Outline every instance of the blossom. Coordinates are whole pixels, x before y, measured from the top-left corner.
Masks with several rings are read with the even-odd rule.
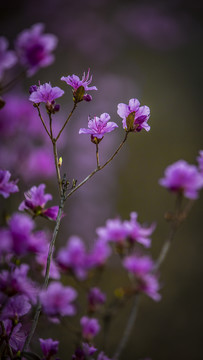
[[[29,216],[22,214],[14,213],[10,219],[9,222],[9,229],[12,239],[12,250],[18,255],[23,255],[27,253],[29,246],[30,240],[32,235],[31,233],[34,227],[34,222]]]
[[[98,355],[97,360],[112,360],[104,354],[104,352],[100,352]]]
[[[87,267],[88,263],[87,258],[85,247],[83,242],[79,237],[75,236],[71,236],[67,242],[66,247],[61,249],[60,250],[57,256],[57,262],[62,269],[72,271],[75,276],[80,280],[82,280],[86,278],[87,274]]]
[[[4,71],[7,69],[11,68],[17,61],[17,57],[14,51],[7,50],[8,46],[8,42],[6,38],[2,36],[0,38],[0,81],[3,77]]]
[[[79,134],[89,134],[93,137],[92,138],[102,139],[104,135],[105,134],[110,132],[114,130],[114,129],[119,126],[117,124],[113,122],[109,122],[110,118],[110,116],[108,113],[104,113],[99,116],[98,118],[96,115],[92,120],[89,116],[88,121],[88,129],[84,128],[82,128],[79,130]]]
[[[187,163],[187,162],[183,160],[179,160],[166,168],[165,173],[164,172],[165,177],[159,180],[159,184],[173,192],[179,193],[183,193],[186,198],[193,199],[197,199],[198,195],[198,191],[203,187],[203,178],[195,165],[191,165]]]
[[[90,318],[86,316],[83,316],[80,321],[80,322],[82,329],[82,335],[85,340],[90,341],[93,337],[97,335],[97,334],[100,330],[100,326],[97,319],[95,318]]]
[[[29,98],[29,100],[35,103],[39,103],[43,102],[49,105],[53,104],[55,101],[55,99],[61,97],[64,93],[64,91],[58,87],[52,87],[50,83],[46,83],[38,86],[36,90],[32,92]]]
[[[135,243],[136,242],[141,244],[146,247],[150,247],[151,243],[151,239],[148,237],[151,236],[155,228],[155,224],[154,223],[150,226],[148,227],[140,225],[137,221],[137,216],[138,216],[136,212],[131,212],[130,217],[130,221],[124,221],[124,226],[127,232],[127,235],[128,239],[131,243]]]
[[[12,192],[13,193],[18,192],[19,190],[18,186],[16,185],[17,181],[9,181],[11,175],[9,171],[5,170],[0,170],[0,193],[4,198],[8,198]]]
[[[83,76],[81,80],[80,79],[78,76],[73,74],[71,77],[70,75],[66,77],[61,77],[61,80],[64,81],[74,89],[72,90],[76,90],[81,86],[83,86],[85,91],[93,90],[97,90],[96,86],[93,86],[89,87],[89,85],[92,81],[92,75],[89,79],[90,69],[88,69],[87,76],[84,71]]]
[[[88,263],[90,268],[93,267],[102,267],[106,262],[108,258],[111,254],[111,249],[108,243],[101,238],[98,238],[95,242],[93,247],[88,257]]]
[[[138,291],[142,292],[146,294],[154,300],[159,301],[161,297],[159,293],[158,292],[160,288],[157,278],[157,275],[153,272],[154,268],[154,263],[150,257],[148,256],[138,256],[136,254],[125,257],[123,261],[123,265],[128,271],[134,275],[137,281],[137,283]]]
[[[77,292],[72,287],[68,286],[64,287],[61,283],[57,282],[52,282],[48,287],[46,290],[42,290],[39,295],[39,298],[43,308],[43,311],[51,318],[57,318],[60,316],[70,316],[75,315],[76,311],[75,305],[72,303],[75,299],[77,296]]]
[[[200,150],[199,152],[199,156],[197,158],[198,163],[199,167],[199,170],[202,175],[203,173],[203,150]]]
[[[15,326],[13,326],[13,322],[11,320],[7,319],[8,320],[3,321],[4,327],[9,340],[9,343],[13,351],[14,350],[16,352],[20,350],[22,350],[25,340],[26,336],[26,334],[22,329],[22,325],[23,324],[19,323]],[[0,336],[2,333],[2,329],[0,326]]]
[[[43,354],[44,355],[46,359],[50,359],[51,356],[56,354],[58,351],[58,349],[59,341],[54,341],[53,339],[49,338],[50,339],[45,339],[39,338],[40,344]]]
[[[38,187],[34,186],[23,195],[25,195],[25,199],[19,206],[19,210],[22,211],[24,210],[31,211],[32,214],[36,216],[39,215],[47,217],[50,219],[56,220],[59,208],[58,206],[54,206],[47,209],[45,209],[45,204],[46,206],[47,201],[52,200],[52,195],[50,194],[46,194],[44,193],[45,189],[45,184],[40,184]]]
[[[118,108],[117,112],[119,116],[123,119],[122,124],[123,122],[123,128],[128,131],[134,131],[132,132],[140,131],[144,128],[146,131],[150,131],[150,127],[147,122],[150,116],[150,110],[148,106],[140,106],[140,102],[136,99],[130,99],[129,101],[129,105],[122,103],[118,104]]]
[[[54,56],[50,53],[56,48],[58,40],[55,35],[51,34],[43,34],[44,29],[44,25],[40,23],[34,25],[29,29],[22,31],[18,36],[16,40],[15,46],[20,62],[27,70],[28,77],[34,75],[41,67],[45,67],[49,65],[54,62]]]
[[[96,311],[100,306],[104,304],[106,300],[106,296],[99,288],[95,287],[90,289],[88,295],[88,299],[89,307],[91,311]]]
[[[31,306],[28,300],[27,296],[23,295],[16,295],[8,299],[8,300],[4,308],[3,309],[1,314],[0,317],[1,320],[8,319],[18,320],[21,317],[28,313],[31,307]]]

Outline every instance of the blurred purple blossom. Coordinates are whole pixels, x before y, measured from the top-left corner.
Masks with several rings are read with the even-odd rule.
[[[91,340],[97,335],[100,330],[100,326],[98,320],[95,318],[90,318],[86,316],[83,316],[80,321],[80,324],[82,328],[82,335],[85,340],[89,341]]]
[[[165,187],[169,190],[176,193],[183,193],[186,198],[193,199],[198,199],[198,192],[203,186],[203,176],[199,173],[198,168],[194,165],[189,165],[185,160],[179,160],[166,168],[164,173],[165,177],[159,180],[160,185]]]
[[[20,317],[21,317],[28,313],[31,308],[31,306],[28,300],[27,296],[23,295],[16,295],[8,299],[8,300],[1,313],[0,318],[1,320],[10,319],[14,321],[18,321]]]
[[[102,139],[105,134],[110,132],[114,130],[114,129],[119,126],[117,124],[113,122],[109,122],[110,118],[110,116],[108,113],[104,113],[99,116],[98,118],[96,115],[92,120],[89,116],[88,121],[88,129],[84,128],[82,128],[79,130],[79,134],[90,134],[93,139],[96,137],[98,139]]]
[[[39,338],[40,344],[43,354],[45,357],[45,359],[50,359],[51,356],[55,355],[58,351],[58,349],[59,341],[55,340],[55,342],[53,339],[49,338],[50,339],[45,339]]]
[[[55,35],[49,34],[43,34],[44,29],[44,25],[40,23],[34,25],[29,29],[23,30],[17,37],[15,45],[16,51],[18,55],[20,63],[24,66],[27,71],[28,76],[34,75],[41,67],[45,67],[53,63],[54,59],[52,52],[56,47],[58,41]]]
[[[197,158],[199,169],[200,172],[203,176],[203,150],[200,150],[199,152],[199,156]]]
[[[104,354],[104,352],[100,352],[98,355],[97,360],[112,360]]]
[[[26,211],[31,211],[31,214],[36,216],[39,215],[44,216],[50,218],[48,219],[56,220],[58,212],[59,207],[58,206],[54,206],[50,208],[45,209],[45,204],[46,206],[47,201],[52,200],[52,195],[50,194],[46,194],[44,193],[46,185],[41,183],[38,187],[34,186],[31,189],[24,193],[26,199],[19,205],[19,210],[21,211],[28,210]]]
[[[15,326],[13,326],[13,322],[10,320],[4,320],[3,322],[6,333],[9,339],[9,343],[13,351],[14,350],[16,352],[20,350],[21,351],[25,342],[26,334],[22,329],[22,325],[23,324],[19,323]],[[2,334],[2,330],[0,326],[0,335]]]
[[[77,296],[77,294],[76,290],[69,286],[64,287],[61,283],[57,282],[52,282],[48,287],[46,290],[42,290],[39,295],[40,301],[42,305],[44,313],[46,313],[50,318],[58,319],[58,317],[63,316],[71,316],[75,315],[76,311],[76,307],[73,303]]]
[[[10,181],[10,178],[11,174],[9,171],[5,170],[0,170],[0,193],[4,198],[8,198],[12,192],[13,193],[20,191],[17,185],[16,186],[17,180],[13,181]]]
[[[8,46],[8,42],[6,38],[2,36],[0,38],[0,82],[3,77],[4,73],[4,71],[12,67],[17,61],[17,57],[14,51],[8,50],[7,51]]]
[[[96,240],[91,251],[90,252],[88,261],[89,265],[89,267],[100,267],[104,266],[104,265],[111,254],[111,249],[107,242],[100,238]]]
[[[160,288],[159,282],[158,281],[157,276],[154,272],[153,274],[154,267],[154,263],[150,257],[148,256],[138,256],[135,254],[124,258],[123,262],[124,268],[125,268],[131,273],[134,275],[137,281],[137,290],[146,294],[154,300],[158,302],[161,298],[161,296],[158,292]]]
[[[122,103],[118,104],[118,110],[117,112],[119,116],[123,119],[122,124],[123,122],[123,127],[125,130],[132,131],[137,132],[135,131],[140,131],[144,128],[146,131],[150,131],[150,127],[147,122],[150,116],[150,110],[148,106],[140,106],[140,102],[136,99],[130,99],[129,101],[129,105],[127,105]]]
[[[82,347],[85,355],[88,357],[93,355],[97,350],[94,346],[87,343],[82,343]]]
[[[102,292],[99,288],[95,287],[94,288],[90,288],[88,295],[88,303],[90,311],[96,311],[99,307],[105,303],[106,299],[106,294]]]

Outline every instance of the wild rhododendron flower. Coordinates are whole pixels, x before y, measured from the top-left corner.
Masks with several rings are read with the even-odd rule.
[[[158,292],[160,288],[157,278],[157,274],[153,273],[154,267],[154,263],[150,257],[148,256],[138,256],[134,254],[125,258],[124,258],[123,262],[124,268],[125,268],[131,273],[134,275],[137,281],[137,290],[142,292],[146,294],[154,300],[159,301],[161,297],[159,293]]]
[[[184,196],[191,199],[195,199],[198,198],[198,192],[203,186],[203,177],[199,172],[196,166],[188,164],[185,160],[180,160],[167,167],[165,171],[165,177],[159,180],[159,184],[167,188],[171,191],[178,193],[183,193]]]
[[[12,192],[13,193],[18,192],[19,190],[18,186],[16,185],[17,181],[10,181],[10,179],[11,175],[9,171],[5,170],[0,170],[0,193],[4,198],[8,198]]]
[[[34,25],[29,29],[22,31],[17,37],[15,46],[17,54],[18,54],[20,63],[27,69],[28,76],[34,75],[41,67],[45,67],[53,63],[54,57],[51,52],[56,48],[58,40],[56,36],[52,34],[43,34],[44,29],[44,25],[40,23]]]
[[[43,102],[49,105],[53,104],[55,101],[55,99],[61,97],[64,93],[64,91],[58,87],[52,87],[50,83],[46,83],[38,86],[36,90],[32,92],[29,98],[29,100],[35,103],[39,103]]]
[[[9,320],[4,320],[3,323],[5,330],[7,336],[9,340],[9,343],[13,351],[18,352],[16,351],[21,351],[23,347],[25,341],[26,335],[25,331],[22,330],[22,324],[20,323],[18,323],[15,327],[12,321],[8,319]],[[0,327],[0,335],[2,335],[2,327]]]
[[[100,330],[100,326],[97,319],[95,318],[90,318],[86,316],[83,316],[80,321],[80,322],[82,329],[82,335],[85,340],[89,341],[93,339],[93,337],[95,337]]]
[[[90,134],[92,138],[102,139],[105,134],[110,132],[114,130],[114,129],[119,126],[117,124],[113,122],[109,122],[110,118],[110,116],[108,113],[104,113],[99,116],[98,118],[96,115],[92,120],[89,116],[88,121],[88,129],[84,128],[82,128],[79,130],[79,134]]]
[[[36,216],[39,215],[44,216],[50,218],[48,219],[56,220],[58,212],[59,207],[55,206],[45,209],[45,204],[46,206],[47,201],[52,200],[52,195],[50,194],[46,194],[44,193],[45,189],[45,184],[40,184],[38,187],[34,186],[28,191],[24,194],[26,199],[20,204],[19,209],[21,211],[27,211],[31,212],[31,214]]]
[[[8,50],[7,51],[8,46],[8,42],[6,38],[2,36],[0,38],[0,80],[3,78],[4,72],[7,69],[11,68],[17,61],[17,57],[14,51]]]
[[[45,339],[39,338],[40,344],[43,354],[47,360],[48,359],[49,359],[58,352],[58,349],[59,341],[54,341],[53,339],[49,338],[50,339]]]
[[[200,173],[203,174],[203,150],[200,150],[199,152],[199,156],[197,158],[198,163],[199,167]]]
[[[83,76],[81,80],[80,79],[77,75],[74,75],[74,74],[70,76],[70,75],[66,77],[61,77],[61,80],[64,81],[74,89],[72,90],[76,90],[81,86],[83,86],[85,91],[93,90],[97,90],[96,86],[89,86],[92,81],[92,75],[89,79],[90,70],[89,68],[86,76],[84,71]]]
[[[23,295],[17,295],[8,299],[8,300],[5,306],[4,306],[1,314],[0,317],[1,320],[10,319],[14,321],[18,321],[20,317],[21,317],[28,313],[31,307],[31,306],[28,300],[27,296]]]
[[[52,282],[48,287],[46,290],[42,290],[39,295],[40,301],[42,305],[43,309],[44,312],[51,318],[57,318],[61,316],[71,316],[75,315],[76,311],[75,305],[73,303],[77,296],[77,294],[76,290],[69,286],[64,287],[61,283],[57,282]]]
[[[140,106],[140,102],[136,99],[130,99],[129,101],[129,105],[127,105],[123,103],[118,104],[118,108],[117,112],[119,116],[123,119],[122,124],[123,122],[123,128],[128,131],[138,132],[144,129],[149,132],[150,128],[150,127],[147,122],[150,116],[150,110],[148,106]]]
[[[90,311],[96,311],[100,306],[104,304],[106,300],[106,296],[99,288],[95,287],[89,290],[88,297],[88,302]]]

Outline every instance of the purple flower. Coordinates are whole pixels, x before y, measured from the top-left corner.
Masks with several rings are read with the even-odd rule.
[[[39,215],[47,217],[50,219],[56,220],[58,212],[59,207],[58,206],[54,206],[50,208],[46,209],[44,208],[46,204],[47,201],[52,200],[52,195],[50,194],[46,194],[44,193],[45,189],[45,184],[40,184],[38,187],[34,186],[28,191],[24,194],[26,199],[20,204],[19,209],[21,211],[28,210],[26,211],[31,211],[31,214],[36,216]]]
[[[85,355],[88,357],[93,355],[97,350],[94,346],[90,345],[87,343],[82,343],[82,347]]]
[[[53,105],[55,101],[55,99],[61,97],[64,93],[64,91],[58,87],[52,87],[50,83],[46,83],[42,85],[40,85],[38,86],[36,91],[33,91],[30,96],[29,99],[31,101],[35,103],[39,103],[43,102],[49,105]]]
[[[97,360],[112,360],[104,354],[104,352],[100,352],[98,355]]]
[[[114,130],[114,129],[119,126],[117,124],[113,122],[109,122],[110,118],[110,116],[108,113],[104,113],[99,116],[98,118],[96,115],[92,120],[89,116],[88,121],[88,129],[84,128],[82,128],[79,130],[79,134],[90,134],[92,138],[102,139],[104,135],[105,134],[110,132]]]
[[[5,329],[7,335],[10,340],[9,339],[9,343],[13,351],[14,350],[16,352],[20,350],[21,351],[23,347],[25,341],[26,335],[24,331],[22,331],[22,325],[23,324],[19,323],[14,327],[13,328],[13,324],[11,320],[5,320],[3,322]],[[1,327],[0,326],[0,336],[2,331]]]
[[[106,262],[108,258],[111,254],[111,249],[108,243],[101,238],[97,239],[89,255],[88,260],[89,267],[102,267]]]
[[[160,288],[157,278],[157,274],[153,273],[154,267],[154,263],[150,257],[148,256],[138,256],[134,254],[125,258],[124,258],[123,262],[124,268],[126,268],[128,271],[134,275],[137,281],[137,290],[146,294],[154,300],[159,301],[161,297],[159,293],[158,292]]]
[[[189,165],[185,160],[180,160],[167,167],[165,171],[165,177],[159,180],[159,184],[165,187],[169,190],[173,192],[179,193],[183,193],[185,197],[192,199],[198,199],[198,192],[203,186],[203,178],[195,165]]]
[[[54,57],[51,53],[56,47],[58,42],[56,36],[51,34],[43,34],[44,29],[44,25],[39,23],[34,25],[29,29],[24,30],[18,35],[15,46],[17,54],[18,54],[20,63],[27,69],[28,76],[34,75],[41,67],[45,67],[49,65],[54,62]]]
[[[203,150],[200,150],[199,152],[199,156],[197,158],[198,163],[199,167],[199,170],[202,175],[203,173]]]
[[[137,221],[137,214],[136,212],[132,212],[130,215],[131,218],[130,221],[124,221],[124,226],[127,232],[128,240],[132,243],[137,242],[141,244],[146,247],[150,247],[151,243],[151,239],[148,237],[151,236],[155,228],[155,224],[153,224],[149,227],[145,227],[140,225]]]
[[[58,349],[59,341],[54,341],[53,339],[49,338],[50,339],[45,339],[39,338],[40,344],[43,354],[44,355],[46,359],[50,359],[51,356],[56,354],[58,351]]]
[[[105,241],[111,242],[111,241],[116,243],[119,244],[123,244],[125,241],[128,234],[126,227],[120,219],[110,219],[106,221],[106,225],[105,227],[101,227],[97,229],[97,233],[99,236],[101,238]]]
[[[98,89],[94,86],[89,87],[89,85],[92,81],[92,75],[89,79],[90,70],[89,68],[86,76],[84,71],[83,75],[82,80],[76,75],[73,74],[72,76],[62,77],[61,78],[62,81],[64,81],[73,88],[74,91],[78,89],[81,86],[83,86],[85,91],[93,90],[97,90]]]
[[[3,78],[4,72],[7,69],[11,68],[17,61],[17,57],[14,51],[9,51],[7,50],[8,46],[8,42],[6,38],[2,36],[0,38],[0,80]]]
[[[60,250],[57,257],[57,261],[60,267],[64,270],[68,270],[72,271],[75,276],[80,280],[84,280],[86,278],[87,274],[87,270],[88,264],[86,252],[85,247],[83,242],[80,238],[76,236],[71,236],[73,237],[70,237],[65,248],[60,249]]]
[[[5,306],[2,311],[0,318],[2,320],[9,319],[18,321],[18,319],[28,313],[31,307],[31,306],[28,300],[27,296],[23,295],[18,295],[11,297],[7,302]]]
[[[104,304],[106,300],[106,296],[99,288],[95,287],[89,290],[88,297],[88,302],[90,311],[96,311],[100,306]]]
[[[57,318],[60,316],[70,316],[75,315],[76,311],[75,305],[71,303],[75,300],[77,296],[77,292],[73,288],[68,286],[66,287],[61,284],[62,283],[56,282],[52,282],[48,287],[46,290],[42,290],[39,295],[40,301],[42,305],[43,309],[44,312],[51,318]]]
[[[97,334],[100,330],[100,326],[97,319],[95,318],[90,318],[86,316],[83,316],[80,321],[80,322],[82,329],[82,335],[85,340],[90,341],[93,337],[97,335]]]
[[[13,296],[14,295],[19,294],[25,295],[34,305],[36,302],[37,289],[34,283],[29,279],[27,275],[29,268],[28,264],[23,264],[18,267],[16,267],[13,271],[3,270],[0,274],[0,291],[9,296]]]
[[[147,122],[150,116],[150,110],[148,106],[140,106],[140,102],[136,99],[130,99],[129,101],[129,105],[127,105],[123,103],[118,104],[118,108],[117,112],[119,116],[123,119],[122,124],[123,122],[123,128],[127,131],[134,131],[132,132],[140,131],[144,128],[146,131],[150,131],[150,127]]]
[[[19,190],[18,186],[16,185],[17,181],[10,181],[9,183],[10,177],[11,175],[9,171],[5,170],[0,170],[0,193],[4,198],[8,198],[12,192],[13,193],[18,192]]]
[[[34,227],[34,222],[29,216],[22,214],[14,213],[16,214],[13,214],[9,221],[9,228],[12,239],[13,244],[12,245],[13,251],[18,255],[22,255],[26,254],[29,248],[29,245],[32,234],[31,233]]]

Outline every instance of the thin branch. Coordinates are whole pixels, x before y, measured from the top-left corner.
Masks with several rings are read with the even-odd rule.
[[[55,165],[57,177],[59,189],[60,195],[62,194],[62,184],[60,170],[58,162],[58,156],[57,151],[56,140],[54,139],[52,139],[53,148],[54,156]]]
[[[125,347],[127,343],[129,337],[132,331],[136,318],[138,310],[138,306],[139,296],[137,293],[135,296],[133,305],[129,316],[127,324],[120,342],[112,358],[113,360],[117,360]]]
[[[81,182],[73,189],[67,194],[66,199],[69,197],[77,190],[83,185],[93,176],[99,171],[101,170],[107,165],[111,162],[118,153],[124,144],[127,139],[129,132],[126,132],[124,139],[119,146],[112,156],[105,162],[102,166],[98,167],[91,173]]]
[[[61,129],[58,134],[56,138],[56,142],[58,140],[62,132],[70,119],[73,113],[77,106],[77,105],[75,102],[73,108],[71,111],[69,115]]]
[[[45,130],[47,133],[50,139],[51,139],[51,136],[49,132],[43,119],[41,114],[40,109],[38,104],[35,104],[36,108],[37,106],[39,116],[45,129]]]
[[[98,143],[96,143],[96,158],[97,164],[97,168],[100,168],[99,159],[99,152]]]

